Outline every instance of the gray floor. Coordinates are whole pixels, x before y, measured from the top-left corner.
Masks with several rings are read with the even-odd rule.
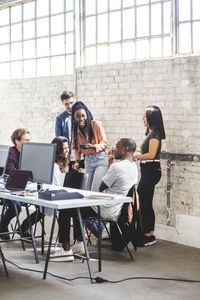
[[[48,299],[143,299],[163,299],[161,300],[170,299],[190,299],[195,300],[200,299],[200,283],[194,283],[170,281],[138,279],[136,280],[130,280],[115,284],[111,283],[94,284],[90,284],[89,279],[79,279],[71,282],[48,276],[46,280],[42,280],[42,274],[21,270],[7,262],[7,266],[9,273],[9,278],[5,277],[2,263],[0,263],[0,298],[5,300],[20,299],[39,300],[48,297]],[[130,244],[134,257],[134,262],[130,261],[127,251],[119,252],[114,252],[110,250],[110,244],[104,240],[103,245],[103,272],[97,273],[97,261],[92,261],[94,276],[100,276],[106,279],[114,281],[130,277],[134,277],[143,276],[161,278],[161,277],[170,278],[200,280],[200,249],[193,248],[159,240],[156,245],[139,249],[135,253]],[[31,246],[27,246],[26,251],[23,251],[19,242],[6,244],[2,243],[1,245],[6,258],[22,267],[29,268],[36,270],[43,270],[44,266],[44,257],[40,256],[40,264],[36,265],[34,261],[34,256]],[[87,262],[82,263],[78,258],[73,262],[50,262],[48,271],[67,278],[82,276],[88,277]],[[95,249],[94,245],[91,249]]]

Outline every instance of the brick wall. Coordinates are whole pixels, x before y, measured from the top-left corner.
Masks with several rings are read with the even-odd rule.
[[[183,154],[200,154],[200,57],[191,56],[172,59],[152,60],[85,67],[77,69],[77,98],[86,103],[93,113],[95,118],[102,121],[108,138],[109,146],[114,145],[120,137],[131,137],[135,139],[139,149],[144,137],[144,128],[142,118],[145,107],[150,104],[157,105],[162,109],[167,138],[163,143],[163,151]],[[34,141],[40,141],[49,142],[54,136],[54,128],[55,116],[64,110],[58,97],[62,90],[73,90],[73,78],[68,76],[6,81],[0,81],[0,107],[1,115],[0,144],[9,144],[9,136],[16,127],[22,126],[28,127],[31,131]],[[171,225],[175,225],[176,214],[182,213],[196,216],[200,216],[200,207],[199,200],[200,190],[199,185],[200,179],[199,162],[179,162],[173,161],[171,172]],[[167,182],[166,173],[167,168],[166,161],[162,161],[163,176],[156,189],[154,203],[157,223],[166,224],[166,186]]]

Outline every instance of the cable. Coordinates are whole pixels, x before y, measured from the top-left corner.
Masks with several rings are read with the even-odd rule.
[[[91,278],[97,283],[118,283],[130,280],[153,280],[172,281],[181,282],[196,283],[200,283],[200,280],[181,279],[176,278],[152,277],[140,276],[138,277],[132,277],[126,278],[119,280],[113,281],[105,279],[101,277],[99,277]],[[73,281],[79,279],[87,279],[91,280],[91,279],[90,277],[85,277],[83,276],[71,278],[67,278],[57,275],[54,274],[50,272],[47,272],[47,274],[60,279],[68,281]],[[43,271],[26,268],[21,267],[5,258],[6,261],[21,270],[34,272],[43,274]]]

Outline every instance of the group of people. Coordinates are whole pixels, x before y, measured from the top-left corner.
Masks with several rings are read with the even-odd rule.
[[[141,176],[137,190],[139,195],[142,215],[143,233],[143,239],[142,244],[145,246],[155,244],[156,240],[154,233],[155,221],[155,216],[153,208],[153,197],[155,185],[159,182],[161,175],[160,156],[162,143],[162,139],[165,139],[165,132],[161,112],[158,106],[148,106],[145,110],[143,119],[146,130],[146,137],[141,147],[141,154],[135,156],[136,144],[134,140],[130,138],[122,138],[117,142],[116,146],[107,153],[107,141],[105,131],[100,121],[93,120],[92,113],[83,102],[77,101],[71,92],[63,92],[60,98],[66,110],[56,117],[55,132],[56,137],[51,142],[57,144],[54,170],[53,183],[60,186],[60,176],[62,171],[76,172],[81,168],[85,168],[85,171],[88,175],[87,185],[86,189],[89,190],[111,193],[126,196],[133,185],[136,185],[138,181],[138,171],[135,162],[140,160]],[[63,246],[55,252],[55,260],[59,260],[58,255],[68,255],[64,259],[63,256],[60,260],[72,261],[74,259],[73,254],[84,250],[80,229],[79,222],[77,222],[76,210],[72,209],[59,211],[59,241]],[[30,142],[30,132],[24,129],[17,129],[12,135],[11,139],[14,145],[10,150],[6,172],[8,175],[13,168],[17,169],[22,142]],[[101,205],[101,216],[113,220],[118,220],[123,206],[119,204]],[[8,208],[2,217],[0,227],[0,236],[5,238],[5,234],[1,236],[2,232],[8,232],[8,225],[10,221],[15,215],[13,202],[8,201]],[[97,216],[97,207],[80,208],[83,219],[85,219]],[[70,221],[73,216],[74,223],[74,244],[70,245]],[[27,219],[21,225],[24,237],[27,233],[28,227]],[[33,212],[31,216],[32,224],[40,219],[43,214],[37,214],[37,219]],[[21,211],[21,202],[17,203],[18,211]],[[114,159],[120,160],[114,163]]]

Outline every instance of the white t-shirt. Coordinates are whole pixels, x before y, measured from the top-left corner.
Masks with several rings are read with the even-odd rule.
[[[108,187],[105,191],[106,193],[127,196],[128,193],[132,186],[137,183],[138,179],[138,171],[137,167],[135,163],[126,159],[119,162],[117,162],[111,165],[106,174],[102,179],[102,180]],[[104,218],[112,219],[113,220],[117,220],[121,211],[121,208],[123,204],[110,204],[106,205],[101,205],[101,216]],[[95,211],[96,213],[97,211],[97,207],[92,207]]]

